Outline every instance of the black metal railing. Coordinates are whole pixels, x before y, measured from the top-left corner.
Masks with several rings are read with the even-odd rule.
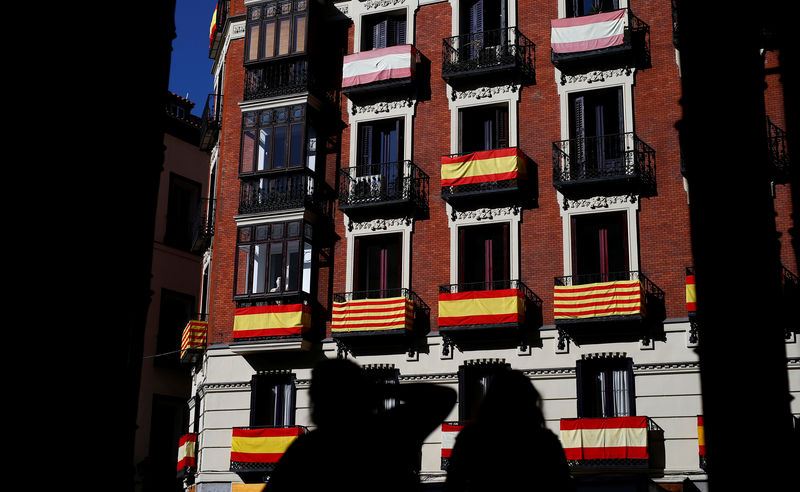
[[[307,92],[310,88],[311,78],[306,58],[294,58],[280,61],[274,61],[246,67],[244,95],[244,101]]]
[[[583,137],[553,142],[553,183],[556,188],[561,189],[570,185],[596,181],[623,180],[637,182],[641,187],[641,192],[654,190],[656,175],[654,149],[644,142],[633,132],[619,134],[590,137]]]
[[[230,0],[218,0],[216,8],[216,27],[213,38],[210,39],[209,54],[209,58],[214,59],[219,52],[222,45],[225,25],[226,24],[230,8]]]
[[[468,195],[499,192],[518,191],[521,187],[523,181],[519,178],[502,180],[496,180],[485,182],[464,184],[451,186],[441,186],[441,197],[446,200],[462,195]],[[521,175],[527,175],[528,168],[533,166],[531,162],[525,155],[525,169],[519,169]],[[442,156],[448,158],[455,158],[465,156],[475,152],[462,152]],[[491,149],[494,150],[504,150],[502,149]]]
[[[786,144],[786,132],[775,124],[767,116],[767,129],[770,164],[772,166],[774,178],[776,183],[785,183],[789,174],[789,157]]]
[[[315,299],[308,293],[298,290],[289,291],[288,289],[274,292],[266,292],[257,294],[239,295],[234,297],[237,308],[267,306],[296,304],[313,305]],[[301,285],[302,278],[300,278],[297,284]]]
[[[205,151],[210,149],[215,143],[221,127],[222,104],[223,98],[221,94],[208,94],[201,118],[201,134],[200,149]]]
[[[403,202],[408,202],[421,209],[427,210],[428,206],[429,176],[418,167],[410,160],[403,161],[362,165],[339,170],[339,208],[346,208],[365,205],[372,205]]]
[[[442,75],[445,78],[461,75],[511,68],[519,71],[523,77],[532,79],[534,75],[535,57],[535,44],[520,32],[516,26],[480,32],[464,34],[443,39],[443,52]]]
[[[196,217],[193,229],[192,251],[197,252],[205,250],[214,234],[215,226],[216,199],[202,199],[199,207],[199,211]]]
[[[242,179],[239,207],[239,214],[246,214],[276,211],[307,207],[313,207],[325,215],[330,215],[330,189],[324,182],[305,172],[294,172]]]

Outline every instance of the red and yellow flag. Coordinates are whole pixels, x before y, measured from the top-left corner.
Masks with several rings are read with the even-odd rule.
[[[182,335],[181,350],[180,355],[182,359],[186,353],[191,350],[202,350],[206,347],[207,339],[208,321],[192,320],[187,323]]]
[[[474,291],[455,293],[439,293],[439,326],[449,326],[512,323],[519,323],[524,321],[524,305],[525,299],[523,293],[517,289],[502,289],[498,290]]]
[[[441,186],[456,186],[468,184],[490,182],[520,178],[526,175],[525,155],[516,147],[510,148],[475,152],[457,157],[442,156]]]
[[[219,5],[218,3],[213,13],[210,28],[209,45],[210,47],[213,43],[214,36],[216,31],[217,16]]]
[[[185,468],[194,467],[196,463],[196,458],[195,449],[197,437],[196,433],[189,433],[181,437],[179,441],[178,452],[177,470],[179,471]]]
[[[270,428],[252,429],[232,428],[231,462],[250,463],[277,463],[286,450],[297,437],[305,433],[305,429],[301,427],[287,427],[283,428]]]
[[[698,436],[699,456],[705,456],[705,447],[704,428],[704,424],[703,415],[697,417],[697,428]]]
[[[686,297],[687,311],[692,313],[696,312],[696,298],[695,275],[693,274],[687,274],[686,279]]]
[[[233,339],[276,336],[299,335],[310,329],[311,319],[310,307],[302,304],[291,304],[287,305],[273,305],[238,308],[235,310]]]
[[[332,316],[332,332],[336,333],[347,332],[387,330],[404,329],[409,330],[413,328],[414,310],[413,300],[403,297],[395,297],[382,299],[365,299],[342,302],[334,302]]]
[[[554,299],[554,319],[576,319],[623,315],[644,314],[643,298],[644,294],[643,286],[639,280],[631,280],[629,281],[616,281],[595,283],[571,286],[555,286]]]
[[[617,417],[613,418],[593,418],[561,419],[560,433],[567,460],[616,459],[647,459],[649,455],[647,446],[648,442],[647,431],[647,417]]]

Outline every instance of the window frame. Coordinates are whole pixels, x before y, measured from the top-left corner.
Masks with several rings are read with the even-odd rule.
[[[501,102],[496,104],[462,107],[457,109],[458,133],[457,139],[458,153],[476,152],[486,150],[493,150],[512,147],[510,131],[511,126],[509,102]],[[477,135],[481,133],[476,127],[483,123],[483,147],[490,147],[472,150],[465,150],[465,139],[471,141],[464,132],[468,131],[470,135]],[[487,134],[486,123],[493,123],[491,134]],[[494,118],[487,119],[488,114],[494,112]],[[464,121],[474,119],[474,121]]]
[[[295,425],[297,396],[296,375],[290,372],[268,372],[258,372],[252,376],[250,385],[251,389],[249,424],[252,427],[282,427]],[[272,391],[276,386],[283,387],[282,392]],[[271,412],[264,411],[267,405],[272,407]],[[276,406],[280,406],[280,413],[275,413]],[[273,394],[278,396],[277,401],[271,398]]]
[[[400,46],[408,44],[408,28],[407,9],[401,9],[397,10],[391,10],[365,15],[361,17],[361,24],[360,51],[363,52],[395,46]],[[376,46],[374,28],[381,23],[386,23],[383,42]],[[390,45],[390,24],[394,24],[393,33],[394,35]]]
[[[570,216],[571,244],[572,275],[592,275],[597,274],[601,276],[616,272],[631,271],[631,264],[629,248],[629,239],[627,211],[620,210],[587,214],[575,214]],[[614,253],[624,260],[625,266],[621,269],[611,268],[611,260],[610,247],[612,243],[606,234],[605,239],[605,245],[597,243],[597,252],[601,257],[599,261],[600,267],[597,272],[580,271],[579,265],[585,263],[585,259],[579,257],[579,242],[584,234],[579,233],[580,222],[586,222],[585,228],[590,229],[596,228],[602,230],[603,225],[611,224],[621,226],[620,235],[614,242],[622,244],[623,250]],[[598,237],[598,242],[604,240]],[[608,228],[604,229],[608,232]]]
[[[353,292],[376,291],[399,291],[403,286],[403,261],[404,257],[403,240],[403,234],[400,232],[387,232],[386,234],[366,235],[358,236],[354,237],[354,251],[352,272],[353,280]],[[397,251],[396,276],[398,285],[395,287],[382,286],[378,289],[368,289],[362,284],[361,275],[364,266],[360,263],[364,260],[361,249],[365,246],[365,242],[370,243],[377,243],[384,246],[389,245],[390,237],[392,242],[396,241]],[[388,283],[388,271],[391,267],[388,256],[388,247],[382,248],[387,251],[387,262],[386,267],[387,271],[381,271],[381,284]]]
[[[201,183],[171,171],[169,177],[166,221],[163,240],[164,244],[185,251],[191,251],[194,228],[197,224],[203,187]]]
[[[504,278],[500,279],[494,279],[495,271],[493,267],[490,273],[484,262],[484,272],[491,276],[488,280],[485,275],[483,282],[487,288],[480,290],[491,290],[492,283],[497,282],[507,282],[511,280],[511,249],[510,244],[511,238],[510,223],[506,221],[492,223],[463,225],[458,228],[458,241],[457,250],[458,260],[458,284],[467,284],[479,283],[482,281],[468,281],[466,277],[468,261],[474,258],[467,258],[467,235],[470,233],[479,236],[488,237],[485,232],[478,231],[478,229],[500,229],[502,237],[502,249],[501,251],[503,260],[502,273]],[[494,253],[494,241],[492,241],[492,253]],[[487,251],[484,248],[484,259]],[[494,260],[494,254],[492,254],[492,263]]]
[[[242,122],[242,130],[240,142],[239,177],[245,177],[308,168],[308,138],[309,128],[307,112],[308,108],[303,104],[290,105],[254,111],[247,111],[243,113]],[[285,135],[282,145],[284,146],[282,159],[283,165],[276,167],[275,154],[276,141],[276,129],[285,129]],[[269,136],[268,163],[261,159],[264,153],[260,144],[262,132],[269,130]],[[300,145],[297,149],[297,163],[293,165],[294,134],[292,129],[300,127],[299,137],[301,141]],[[251,149],[246,149],[247,141],[246,136],[248,132],[253,132]],[[252,155],[252,162],[247,169],[245,155]],[[262,167],[261,162],[265,163]]]
[[[265,2],[248,6],[244,37],[245,41],[244,58],[244,64],[249,65],[306,54],[308,49],[309,33],[309,2],[305,0],[284,0]],[[288,21],[288,51],[282,54],[279,52],[282,40],[279,26],[282,21]],[[266,49],[267,25],[274,25],[272,36],[272,55],[265,54]],[[297,49],[299,42],[297,26],[299,18],[304,18],[305,22],[301,50]],[[252,46],[255,37],[257,45],[253,54]],[[250,34],[252,30],[258,30],[256,36]]]
[[[483,363],[466,363],[458,367],[458,414],[460,422],[466,422],[474,419],[477,411],[491,383],[491,378],[503,371],[510,370],[511,368],[510,364],[505,362],[485,362]],[[477,381],[470,385],[470,379],[477,378],[487,378],[486,382]],[[480,386],[481,395],[471,394]]]
[[[596,357],[592,358],[586,358],[576,361],[576,405],[578,418],[606,418],[628,416],[636,416],[636,401],[635,381],[632,358],[628,357]],[[613,377],[608,377],[615,370],[623,370],[627,380],[627,386],[625,390],[627,394],[627,411],[617,414],[614,408],[614,382]],[[591,376],[601,373],[606,374],[603,391],[605,398],[605,404],[599,415],[590,408],[599,400],[603,401],[600,393],[594,394],[591,386],[593,381]]]

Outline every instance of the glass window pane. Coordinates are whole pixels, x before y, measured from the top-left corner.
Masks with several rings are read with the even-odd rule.
[[[275,25],[274,20],[270,22],[265,22],[264,27],[265,33],[264,38],[264,42],[263,57],[268,58],[273,57],[275,53]]]
[[[274,130],[274,147],[272,167],[276,169],[284,168],[286,166],[287,134],[287,127],[276,127]]]
[[[262,128],[260,131],[259,144],[259,148],[257,170],[265,170],[270,168],[271,134],[272,128]]]
[[[246,55],[246,61],[250,61],[258,59],[259,36],[260,30],[260,24],[253,24],[249,26],[248,35],[248,51]]]
[[[303,141],[303,124],[295,124],[291,126],[290,154],[289,159],[289,167],[300,167],[303,163],[302,159]]]
[[[260,240],[262,241],[267,239],[268,225],[264,225],[260,226],[256,226],[256,240]]]
[[[302,290],[307,293],[311,293],[311,273],[312,253],[312,249],[310,243],[304,243],[303,260],[303,275],[302,282],[303,288]]]
[[[301,52],[305,51],[306,27],[306,19],[305,15],[300,15],[295,17],[294,47],[293,52]]]
[[[239,172],[246,173],[253,172],[255,137],[255,132],[251,130],[243,132],[242,142],[241,165],[241,171]]]
[[[291,21],[290,17],[285,19],[280,19],[278,22],[278,33],[279,37],[278,44],[278,50],[277,55],[279,56],[288,54],[290,49],[290,41]]]
[[[248,293],[247,288],[249,284],[248,268],[250,257],[250,245],[246,245],[237,247],[237,253],[236,292],[235,290],[236,295],[243,295]]]
[[[284,224],[280,223],[276,224],[273,224],[272,227],[271,235],[271,239],[281,239],[283,238],[284,230]]]
[[[298,237],[300,233],[300,222],[291,222],[288,224],[287,231],[287,237],[293,238],[294,237]]]
[[[283,243],[271,243],[270,248],[270,257],[269,280],[268,284],[269,292],[279,292],[281,287],[283,260]]]
[[[287,243],[286,267],[285,278],[286,276],[285,289],[287,291],[294,291],[298,290],[300,269],[300,241],[291,241]]]
[[[252,236],[252,232],[251,227],[243,227],[238,230],[238,237],[237,241],[240,243],[247,242],[251,241]]]
[[[257,244],[255,246],[253,258],[253,278],[252,293],[261,293],[265,292],[266,266],[266,244]]]

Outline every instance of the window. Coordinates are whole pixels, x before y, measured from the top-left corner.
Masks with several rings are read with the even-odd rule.
[[[278,57],[306,52],[307,36],[307,2],[303,0],[284,0],[248,7],[245,35],[245,63],[271,59]]]
[[[633,381],[632,362],[631,358],[617,357],[582,359],[576,363],[577,396],[577,413],[579,418],[602,418],[632,416],[636,415],[635,408],[635,394]]]
[[[310,293],[311,258],[310,225],[306,229],[305,240],[301,236],[301,221],[295,221],[239,227],[237,237],[236,271],[235,278],[235,296],[263,295],[299,292],[302,286],[302,291]]]
[[[364,297],[391,297],[398,296],[401,285],[402,259],[401,253],[402,234],[387,234],[387,235],[355,237],[354,286],[354,292],[362,292]]]
[[[288,107],[284,107],[248,112],[243,114],[243,125],[240,174],[249,174],[270,171],[275,171],[304,167],[305,135],[305,106],[301,105]]]
[[[571,217],[572,237],[572,275],[598,275],[590,281],[605,281],[620,280],[623,278],[615,278],[610,274],[618,272],[627,272],[629,268],[629,262],[627,228],[627,211],[595,214],[575,215]]]
[[[463,35],[467,33],[474,34],[499,29],[507,27],[507,15],[506,10],[507,6],[505,0],[469,0],[461,3],[460,24],[461,22],[460,31]]]
[[[589,174],[594,170],[624,168],[624,118],[622,88],[607,89],[569,94],[570,118],[570,136],[573,141],[572,159],[577,165],[575,172],[583,172]]]
[[[167,245],[187,251],[191,249],[194,233],[194,229],[197,225],[201,190],[201,184],[174,173],[170,173],[168,197],[167,222],[164,241]]]
[[[490,290],[494,288],[507,288],[506,281],[510,280],[509,247],[509,223],[462,227],[458,229],[459,238],[459,284],[472,284],[466,288],[470,290]]]
[[[250,426],[292,426],[295,422],[295,375],[290,373],[261,372],[253,376],[251,384]]]
[[[374,384],[379,386],[384,385],[395,385],[399,384],[399,370],[389,366],[370,366],[368,365],[364,367],[364,373],[368,381],[370,381]],[[377,402],[377,409],[378,413],[387,411],[395,407],[398,403],[396,398],[386,398]]]
[[[354,196],[365,199],[395,196],[402,187],[404,146],[403,134],[404,122],[402,118],[385,120],[359,124],[358,145],[358,162],[353,192]]]
[[[618,0],[566,0],[567,13],[567,17],[577,17],[596,14],[603,12],[608,12],[619,9],[619,4]]]
[[[464,153],[505,148],[509,148],[509,126],[508,105],[502,105],[463,109],[459,111],[459,118],[460,152]]]
[[[184,327],[192,319],[194,312],[195,300],[194,296],[177,292],[167,289],[162,289],[160,299],[158,332],[156,346],[156,354],[164,354],[154,358],[154,365],[162,367],[179,367],[179,351]]]
[[[458,400],[459,420],[463,422],[474,418],[479,407],[494,376],[500,372],[510,369],[510,365],[502,362],[497,362],[469,363],[460,366],[458,375],[459,381],[459,396]]]
[[[406,10],[400,10],[402,11],[366,16],[362,20],[361,51],[366,51],[394,46],[402,45],[406,44]]]

